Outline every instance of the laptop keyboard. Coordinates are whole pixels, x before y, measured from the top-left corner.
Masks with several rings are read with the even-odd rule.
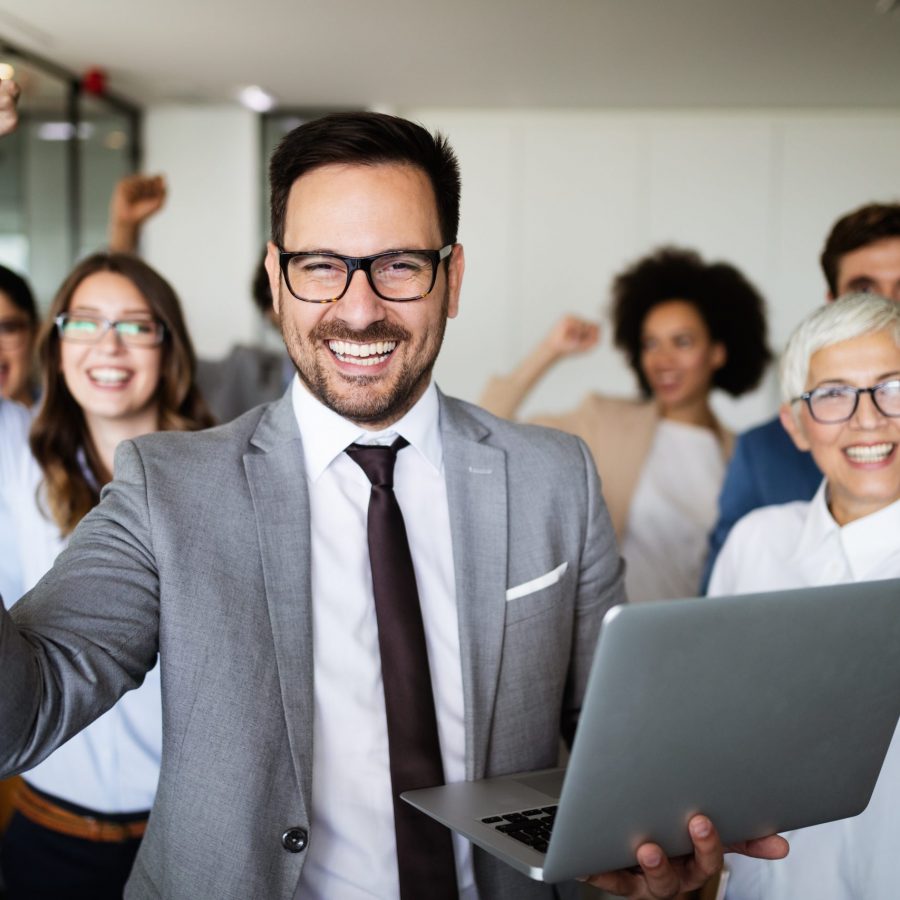
[[[493,826],[495,830],[523,843],[542,853],[546,853],[558,806],[541,807],[487,817],[480,820],[483,824]]]

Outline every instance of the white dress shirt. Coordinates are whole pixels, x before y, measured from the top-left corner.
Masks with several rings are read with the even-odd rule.
[[[719,441],[711,429],[661,418],[657,425],[651,447],[641,472],[629,507],[626,531],[622,540],[622,556],[626,562],[625,579],[626,596],[630,602],[691,597],[696,594],[708,547],[708,534],[716,520],[718,495],[724,478],[725,462]]]
[[[840,528],[828,511],[824,482],[812,501],[762,508],[741,519],[731,532],[712,572],[709,593],[717,595],[900,577],[900,501]],[[895,733],[867,810],[855,817],[785,833],[792,847],[788,858],[777,861],[753,860],[733,854],[726,857],[728,867],[727,900],[894,900],[900,895],[894,866],[900,843],[900,736]]]
[[[148,811],[155,797],[161,754],[161,707],[159,665],[148,673],[141,687],[124,695],[115,706],[25,774],[26,781],[46,793],[98,812],[115,814]],[[15,571],[15,579],[22,594],[27,591],[46,573],[65,544],[55,523],[38,506],[36,499],[43,474],[28,445],[29,417],[0,408],[0,512],[0,552]],[[18,595],[3,599],[8,607],[18,599]]]
[[[399,434],[411,445],[398,454],[394,476],[395,492],[405,521],[421,604],[445,778],[448,782],[465,780],[465,738],[463,688],[452,547],[436,388],[432,383],[414,407],[387,431],[373,434],[330,411],[309,393],[297,377],[292,385],[292,400],[301,436],[310,499],[312,608],[314,660],[314,727],[313,781],[310,844],[297,896],[325,900],[399,897],[385,705],[367,538],[367,513],[371,484],[362,469],[343,452],[352,442],[390,444]],[[453,835],[460,897],[476,899],[469,843]]]

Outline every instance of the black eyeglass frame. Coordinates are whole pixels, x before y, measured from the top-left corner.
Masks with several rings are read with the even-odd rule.
[[[857,388],[847,385],[836,387],[822,387],[805,392],[791,400],[792,403],[801,401],[805,402],[810,414],[813,420],[821,424],[839,424],[850,420],[857,411],[861,394],[869,394],[876,409],[882,415],[889,418],[900,417],[900,413],[887,413],[880,405],[877,399],[876,392],[889,385],[897,385],[900,390],[900,379],[894,378],[866,388]],[[812,400],[815,395],[834,391],[839,391],[847,395],[854,393],[854,404],[849,414],[839,419],[831,419],[825,420],[818,417],[814,412],[812,406]]]
[[[436,282],[439,263],[450,256],[456,244],[448,244],[438,250],[422,249],[404,249],[388,251],[363,257],[356,257],[328,252],[302,251],[286,251],[279,246],[279,264],[283,279],[292,296],[303,302],[318,304],[334,303],[341,299],[349,288],[352,277],[357,270],[363,270],[373,291],[379,298],[389,302],[410,302],[423,299],[431,293]],[[405,298],[387,297],[380,293],[372,277],[371,268],[374,261],[407,254],[419,254],[427,257],[432,262],[432,278],[428,290],[416,296]],[[302,297],[293,290],[288,274],[288,267],[291,260],[300,257],[321,257],[340,260],[347,266],[346,282],[342,291],[335,297],[319,300]]]
[[[100,343],[109,331],[114,330],[119,340],[130,347],[155,347],[163,343],[166,333],[166,327],[164,323],[155,317],[147,320],[139,319],[132,319],[110,320],[102,316],[90,315],[73,316],[69,313],[61,313],[54,320],[60,340],[90,345]],[[159,331],[156,340],[151,343],[135,343],[128,340],[116,327],[122,323],[145,322],[153,322]],[[101,331],[95,338],[88,340],[67,336],[64,332],[66,321],[72,317],[98,321],[101,325]]]

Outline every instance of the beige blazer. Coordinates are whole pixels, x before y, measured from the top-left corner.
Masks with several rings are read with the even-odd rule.
[[[589,448],[601,477],[603,495],[619,542],[624,534],[631,502],[642,469],[648,455],[659,418],[658,412],[653,401],[613,397],[593,393],[587,395],[576,408],[566,413],[529,418],[528,422],[558,429],[580,437]],[[513,418],[514,412],[509,401],[509,388],[500,377],[491,380],[481,399],[481,404],[495,414]],[[717,429],[724,459],[728,460],[733,449],[734,436],[717,422]]]

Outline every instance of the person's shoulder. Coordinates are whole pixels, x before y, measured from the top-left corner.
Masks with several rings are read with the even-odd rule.
[[[213,359],[207,358],[198,358],[198,372],[201,378],[213,376],[220,379],[230,373],[237,376],[255,373],[261,370],[266,371],[274,367],[280,369],[284,356],[282,352],[255,345],[237,344],[231,347],[225,356]]]
[[[795,501],[758,508],[741,517],[730,531],[712,570],[708,588],[709,594],[742,593],[769,589],[773,584],[773,573],[782,572],[789,562],[802,530],[809,506],[808,501]]]
[[[586,434],[608,433],[612,427],[630,435],[639,434],[651,435],[660,419],[655,402],[649,399],[602,394],[593,392],[586,395],[572,413],[580,426],[580,431]]]
[[[284,351],[278,351],[257,345],[236,344],[232,347],[227,359],[236,365],[240,364],[260,366],[275,363],[280,364],[284,355]]]
[[[756,546],[778,544],[784,541],[786,534],[797,534],[809,510],[810,501],[798,501],[789,502],[765,506],[752,510],[740,518],[732,530],[735,540],[743,542],[753,542]]]
[[[474,429],[473,434],[522,434],[530,431],[535,427],[524,423],[500,417],[474,403],[438,391],[442,417],[449,426],[458,430]]]
[[[245,447],[256,430],[265,413],[280,401],[273,401],[255,407],[247,412],[223,424],[205,429],[193,431],[159,431],[135,438],[132,442],[144,457],[160,456],[164,459],[172,459],[181,454],[201,455],[228,447]]]
[[[549,425],[519,422],[501,418],[474,404],[460,399],[442,395],[443,408],[451,424],[458,426],[463,423],[468,423],[468,427],[474,427],[473,437],[479,430],[483,437],[491,443],[511,449],[523,448],[540,449],[567,448],[574,449],[582,443],[575,435]]]
[[[597,393],[587,393],[577,405],[566,412],[538,416],[531,420],[533,423],[556,428],[579,435],[592,442],[598,435],[606,435],[611,427],[619,427],[633,434],[636,430],[651,433],[658,418],[655,406],[651,401],[636,398],[616,396]]]
[[[32,419],[30,411],[16,402],[0,398],[0,472],[5,477],[12,477],[13,470],[24,453],[30,454],[28,447],[28,437]]]
[[[763,449],[779,448],[785,446],[793,448],[793,444],[777,416],[769,420],[742,432],[738,435],[737,440],[740,446],[751,451],[756,451]]]
[[[0,435],[17,434],[23,431],[27,432],[30,426],[31,414],[28,409],[16,402],[8,399],[0,398],[0,424],[1,428]]]
[[[623,416],[627,418],[655,418],[657,414],[655,405],[652,401],[645,398],[628,397],[591,392],[584,396],[575,409],[579,414],[597,416],[605,418]]]

